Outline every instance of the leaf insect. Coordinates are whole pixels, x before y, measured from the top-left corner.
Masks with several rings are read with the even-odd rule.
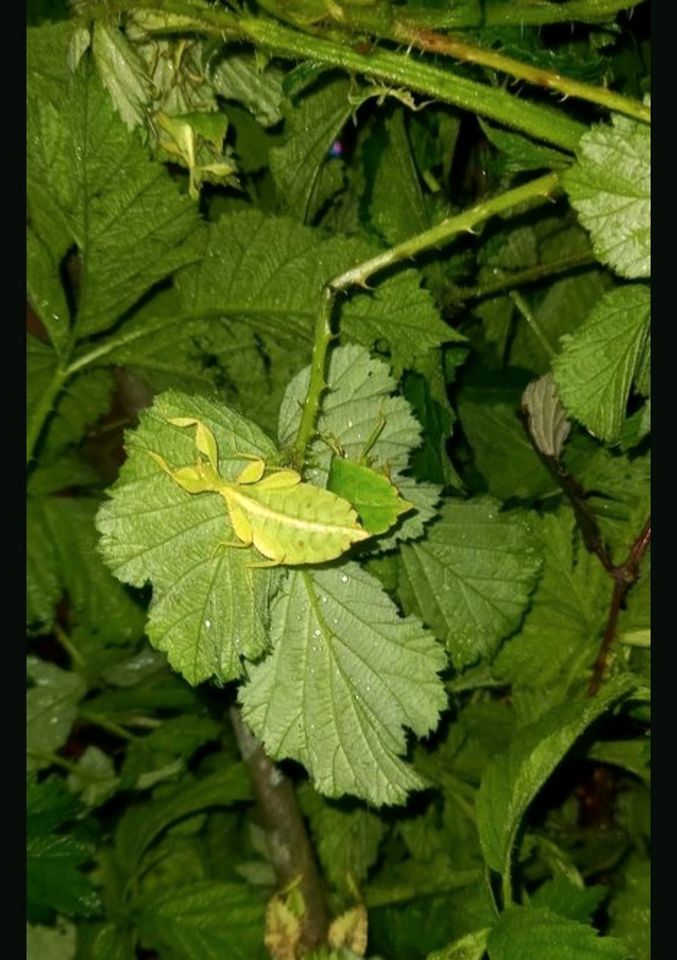
[[[267,468],[263,458],[246,454],[235,457],[250,460],[234,481],[227,481],[218,473],[218,448],[215,436],[203,422],[195,418],[177,417],[168,419],[169,424],[183,428],[195,426],[198,459],[195,465],[172,469],[158,453],[148,451],[151,457],[173,481],[190,494],[217,493],[224,499],[231,525],[237,541],[224,542],[224,546],[243,548],[252,546],[267,559],[248,565],[253,568],[320,563],[340,557],[354,543],[368,538],[370,534],[360,525],[355,511],[349,502],[331,492],[303,482],[299,473],[289,468]]]

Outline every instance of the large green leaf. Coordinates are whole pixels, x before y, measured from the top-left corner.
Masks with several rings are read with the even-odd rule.
[[[151,287],[196,257],[190,238],[198,222],[196,207],[180,195],[163,166],[150,161],[144,148],[116,114],[108,96],[86,58],[65,85],[55,85],[49,97],[44,97],[43,84],[29,85],[28,210],[34,228],[48,246],[56,263],[73,244],[79,252],[78,304],[75,324],[81,336],[104,330],[129,309]],[[44,226],[44,220],[55,221],[59,228]]]
[[[292,572],[273,602],[271,630],[272,654],[249,670],[249,682],[240,690],[244,717],[273,758],[294,757],[306,766],[318,791],[332,797],[351,792],[377,805],[403,802],[408,790],[423,786],[421,778],[400,757],[406,749],[405,725],[421,736],[433,729],[447,700],[438,673],[446,664],[443,651],[415,618],[402,619],[376,580],[351,562],[331,569]]]
[[[287,104],[285,142],[283,146],[272,149],[270,153],[270,169],[276,184],[282,207],[302,222],[310,223],[321,208],[343,185],[343,162],[329,156],[330,148],[357,105],[348,97],[351,92],[351,81],[340,76],[314,88],[295,106]]]
[[[386,363],[370,356],[364,348],[353,345],[335,349],[331,355],[328,374],[328,390],[323,394],[317,426],[318,438],[310,445],[308,479],[319,486],[326,485],[333,453],[337,448],[349,459],[359,462],[365,455],[372,468],[387,472],[402,497],[415,506],[415,511],[404,515],[400,523],[378,543],[384,549],[394,546],[397,541],[415,538],[423,533],[425,523],[434,516],[434,508],[439,498],[439,487],[429,484],[420,484],[404,473],[408,464],[410,452],[420,444],[421,428],[414,417],[409,404],[400,395],[393,395],[396,384]],[[280,409],[278,433],[281,446],[292,444],[298,428],[309,379],[309,368],[305,368],[290,382]]]
[[[515,629],[523,615],[541,567],[540,551],[524,514],[500,513],[500,503],[489,498],[466,500],[446,500],[438,520],[429,527],[423,541],[402,547],[399,591],[407,610],[418,613],[446,645],[455,666],[461,668],[494,654],[502,638]]]
[[[590,724],[632,690],[635,682],[626,675],[606,684],[594,698],[578,699],[556,706],[538,720],[518,731],[507,752],[492,760],[483,778],[476,804],[476,812],[482,850],[488,865],[503,875],[505,882],[510,876],[512,852],[523,816],[537,793],[574,743]]]
[[[533,719],[553,705],[563,701],[587,682],[591,663],[595,657],[611,597],[611,583],[596,557],[586,551],[577,539],[572,511],[563,506],[557,513],[547,514],[534,525],[544,562],[543,575],[532,598],[531,606],[518,633],[507,641],[494,662],[492,672],[498,680],[512,685],[514,704],[522,720]]]
[[[563,182],[582,223],[590,231],[596,256],[621,275],[630,279],[650,276],[650,126],[615,114],[611,125],[597,125],[582,136],[577,151],[578,160],[563,176]]]
[[[516,907],[503,913],[489,935],[488,950],[490,960],[579,960],[584,957],[588,960],[629,960],[630,954],[619,941],[608,937],[599,937],[596,930],[590,926],[567,919],[544,908],[530,908]]]
[[[139,904],[138,924],[142,942],[160,952],[168,960],[223,960],[227,957],[233,960],[264,960],[267,955],[263,942],[265,899],[245,884],[231,884],[206,881],[157,891],[143,899]]]
[[[201,263],[185,269],[177,279],[183,296],[185,311],[195,315],[221,316],[248,321],[261,334],[292,341],[302,338],[310,344],[324,283],[378,251],[377,247],[358,238],[327,237],[325,233],[302,225],[284,217],[270,217],[254,209],[223,216],[204,233]],[[417,274],[408,268],[381,282],[370,293],[358,292],[341,301],[341,331],[352,339],[368,345],[385,338],[389,343],[394,357],[400,366],[408,365],[412,357],[459,335],[442,322],[428,293],[420,288]]]
[[[606,294],[593,309],[585,322],[574,335],[563,338],[563,349],[553,363],[554,374],[562,401],[569,412],[584,424],[592,434],[606,441],[614,441],[618,439],[624,421],[628,399],[633,381],[637,382],[640,377],[649,332],[650,314],[650,293],[648,287],[639,284],[622,286]]]
[[[152,644],[167,654],[169,661],[192,685],[214,676],[223,682],[243,674],[242,656],[253,660],[267,648],[268,603],[279,574],[274,570],[250,569],[248,565],[261,559],[255,549],[218,548],[234,538],[223,499],[216,494],[190,495],[160,469],[148,452],[156,452],[174,467],[196,464],[197,456],[194,433],[168,424],[169,417],[192,417],[203,421],[213,432],[218,443],[221,475],[231,480],[241,467],[233,455],[245,453],[269,459],[276,453],[274,445],[255,425],[229,409],[208,399],[169,391],[157,397],[152,408],[142,414],[138,429],[127,436],[128,458],[110,495],[111,499],[101,507],[97,523],[102,536],[101,547],[105,560],[118,578],[139,587],[149,581],[154,585],[147,630]]]

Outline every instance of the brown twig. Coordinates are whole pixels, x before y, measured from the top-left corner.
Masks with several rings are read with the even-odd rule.
[[[639,567],[651,541],[651,518],[647,519],[642,530],[633,543],[625,560],[619,564],[614,564],[609,547],[604,541],[597,519],[589,505],[585,490],[577,479],[569,473],[559,458],[544,453],[538,446],[531,431],[528,411],[522,407],[520,418],[526,434],[537,455],[567,497],[572,507],[586,549],[597,557],[606,572],[612,579],[614,584],[606,624],[587,690],[588,696],[594,696],[600,687],[606,668],[609,651],[615,636],[619,615],[628,592],[639,576]]]
[[[309,951],[325,943],[329,922],[329,915],[322,881],[292,783],[266,756],[261,746],[242,720],[238,708],[231,707],[230,715],[241,754],[250,776],[257,801],[258,811],[278,883],[281,889],[296,880],[305,904],[301,942],[302,949]]]

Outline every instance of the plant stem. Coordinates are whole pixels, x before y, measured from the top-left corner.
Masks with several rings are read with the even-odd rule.
[[[556,353],[549,340],[524,299],[520,293],[516,291],[511,291],[509,295],[512,300],[532,331],[547,355],[551,360],[555,357]]]
[[[631,547],[625,561],[621,564],[613,568],[614,587],[605,629],[602,640],[594,665],[587,692],[589,696],[594,696],[599,689],[603,678],[611,645],[615,637],[618,618],[627,594],[639,576],[639,568],[642,560],[649,546],[651,538],[651,521],[649,517],[642,530]]]
[[[136,735],[128,731],[123,727],[111,720],[96,713],[85,710],[81,710],[79,715],[81,719],[92,725],[97,726],[106,731],[119,738],[130,742],[139,739]]]
[[[159,15],[161,23],[153,32],[191,33],[212,36],[222,41],[244,39],[276,56],[322,63],[423,94],[507,125],[570,152],[574,151],[587,127],[552,107],[531,102],[485,83],[474,81],[419,59],[376,46],[364,53],[351,44],[349,37],[343,42],[317,35],[308,35],[266,17],[237,15],[216,7],[198,7],[184,0],[118,0],[115,9],[134,11],[146,10]]]
[[[317,867],[312,848],[292,783],[266,756],[261,746],[242,720],[238,708],[231,707],[230,716],[243,760],[248,770],[257,800],[258,809],[279,886],[284,887],[300,879],[298,888],[303,896],[305,908],[301,941],[307,952],[325,943],[329,920],[329,915],[322,878]]]
[[[54,628],[54,633],[57,639],[66,651],[71,659],[72,663],[77,667],[80,672],[86,675],[88,671],[87,665],[79,651],[63,628],[57,624]]]
[[[331,285],[336,291],[345,290],[352,286],[366,286],[367,280],[375,274],[401,261],[412,258],[420,253],[447,243],[457,234],[463,232],[472,232],[473,228],[490,217],[527,202],[551,197],[560,187],[559,173],[553,172],[491,198],[459,214],[449,217],[427,230],[410,238],[348,270],[333,281]]]
[[[27,427],[26,450],[26,464],[30,464],[37,443],[40,437],[45,421],[52,411],[55,401],[65,382],[68,374],[60,367],[55,370],[50,382],[39,400],[28,421]]]
[[[609,110],[629,116],[650,124],[651,111],[649,106],[610,90],[603,86],[590,85],[506,56],[496,51],[474,45],[458,38],[439,34],[419,28],[405,22],[395,22],[392,32],[393,38],[410,44],[423,51],[443,54],[462,61],[478,64],[539,86],[560,92],[564,95],[599,105]]]
[[[505,192],[481,203],[460,214],[447,218],[431,228],[351,268],[327,283],[324,288],[315,325],[314,342],[309,381],[300,423],[291,453],[291,462],[301,471],[308,445],[313,437],[320,406],[321,395],[326,383],[326,366],[328,349],[332,339],[332,314],[336,295],[354,286],[367,287],[367,281],[377,273],[432,248],[446,244],[461,231],[471,231],[473,227],[494,215],[526,202],[551,196],[559,187],[559,174],[550,173],[521,186]]]
[[[520,286],[524,286],[541,281],[555,275],[580,266],[584,266],[595,262],[594,257],[588,252],[581,254],[574,254],[543,264],[521,270],[500,278],[492,282],[472,287],[451,287],[443,296],[443,306],[452,306],[457,303],[462,303],[472,299],[480,299],[498,294]]]
[[[439,7],[424,5],[418,11],[415,6],[407,15],[408,21],[430,27],[442,26],[454,29],[478,29],[484,26],[525,26],[580,21],[584,22],[609,20],[620,11],[633,7],[632,0],[571,0],[567,3],[554,3],[550,0],[532,0],[528,2],[514,1],[510,3],[491,3],[483,5],[481,14],[477,13],[474,4],[451,4],[443,10],[443,19],[441,25]]]

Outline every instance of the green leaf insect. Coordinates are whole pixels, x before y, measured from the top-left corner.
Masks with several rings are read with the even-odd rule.
[[[248,566],[261,568],[282,565],[317,564],[337,558],[354,543],[368,538],[370,534],[359,524],[355,510],[347,501],[329,491],[302,482],[301,477],[294,469],[272,468],[266,475],[266,465],[262,458],[244,454],[237,455],[250,461],[233,482],[227,481],[218,473],[218,450],[215,435],[200,421],[193,418],[167,418],[171,424],[182,428],[196,426],[196,445],[199,456],[196,465],[173,469],[156,453],[149,451],[150,455],[175,483],[191,494],[213,492],[224,498],[233,531],[240,542],[228,542],[223,545],[240,548],[253,545],[267,560]]]

